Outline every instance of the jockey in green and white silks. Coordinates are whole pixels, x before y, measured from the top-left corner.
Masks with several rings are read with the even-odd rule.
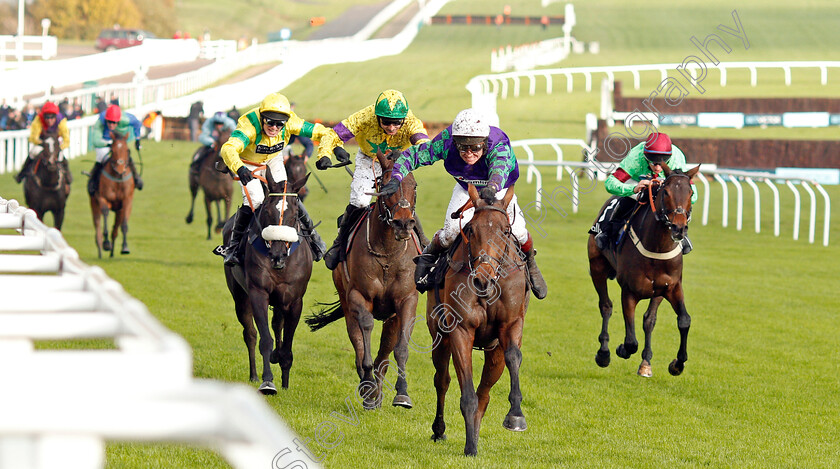
[[[612,237],[623,222],[637,199],[644,195],[644,190],[654,178],[663,177],[662,162],[672,170],[686,171],[686,157],[677,146],[672,144],[670,137],[665,133],[654,132],[649,135],[645,141],[633,147],[615,170],[605,181],[605,188],[610,194],[622,196],[605,209],[604,213],[593,228],[597,233],[596,239],[599,249],[605,249]],[[691,244],[686,237],[683,242],[684,254],[691,250]],[[697,190],[692,191],[691,204],[696,203],[698,197]]]

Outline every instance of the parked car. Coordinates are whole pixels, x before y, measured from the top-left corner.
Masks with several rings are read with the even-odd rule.
[[[156,36],[148,31],[137,29],[106,29],[101,31],[95,42],[95,46],[98,50],[107,51],[129,47],[139,45],[147,38],[156,38]]]

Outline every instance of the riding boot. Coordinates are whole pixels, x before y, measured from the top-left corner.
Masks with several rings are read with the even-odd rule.
[[[299,219],[301,223],[304,234],[308,239],[313,252],[314,260],[316,262],[321,260],[326,252],[326,245],[316,230],[313,222],[302,202],[298,199]]]
[[[31,165],[33,161],[28,155],[20,171],[14,178],[17,183],[21,183],[22,179],[28,176]]]
[[[523,252],[526,256],[526,266],[532,291],[537,299],[544,299],[547,293],[547,285],[535,261],[536,249],[534,249],[531,237],[529,234],[527,242],[522,246]]]
[[[439,238],[436,234],[429,244],[425,248],[422,254],[415,259],[416,264],[415,273],[415,281],[416,289],[422,293],[429,290],[433,287],[433,280],[430,276],[433,267],[437,262],[440,255],[446,252],[448,248],[441,245]]]
[[[247,230],[253,216],[252,210],[246,205],[242,205],[236,213],[230,239],[227,245],[224,260],[224,264],[229,266],[240,265],[241,261],[239,253],[239,245],[244,234]]]
[[[683,255],[687,255],[693,248],[693,246],[691,242],[687,236],[686,236],[682,239],[681,243],[682,249],[682,253]]]
[[[99,184],[100,174],[102,170],[103,164],[99,162],[96,162],[93,167],[90,173],[88,184],[88,192],[91,197],[97,192]]]
[[[66,178],[67,180],[67,184],[70,185],[72,184],[73,180],[71,172],[69,168],[69,164],[68,160],[64,159],[59,162],[60,163],[65,171]]]
[[[143,181],[140,177],[138,173],[134,164],[133,159],[129,158],[129,167],[132,173],[136,190],[143,190]]]
[[[422,248],[425,249],[425,247],[429,245],[430,241],[425,235],[421,224],[419,218],[415,216],[415,225],[414,230],[417,235]]]
[[[358,215],[365,209],[361,207],[357,207],[352,204],[348,204],[344,213],[338,219],[338,234],[333,244],[324,256],[324,261],[327,268],[331,270],[335,269],[341,259],[340,252],[348,238],[353,225],[358,218]]]
[[[602,226],[600,232],[595,236],[595,240],[597,248],[602,251],[607,250],[609,246],[610,241],[610,237],[607,232],[605,226]]]

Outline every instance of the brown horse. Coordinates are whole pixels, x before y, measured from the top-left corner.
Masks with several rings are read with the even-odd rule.
[[[687,231],[691,212],[692,180],[699,170],[698,166],[686,172],[671,170],[663,164],[665,180],[655,180],[648,192],[648,202],[641,203],[630,219],[630,224],[617,247],[603,252],[597,248],[594,234],[590,235],[587,247],[592,281],[599,297],[599,306],[602,319],[602,329],[599,337],[600,347],[596,355],[596,363],[602,367],[609,366],[610,360],[608,323],[613,310],[607,287],[607,278],[615,278],[621,287],[622,310],[625,322],[625,342],[617,347],[616,354],[625,360],[639,349],[635,333],[635,308],[640,300],[651,298],[643,319],[645,342],[638,374],[644,377],[652,376],[650,361],[652,357],[651,338],[659,304],[666,298],[676,312],[680,341],[677,358],[670,363],[668,370],[674,376],[681,374],[687,359],[687,340],[691,319],[685,307],[682,285],[682,255],[681,242]],[[599,213],[599,220],[607,205],[615,198],[610,198]]]
[[[198,150],[211,152],[203,160],[197,172],[190,170],[189,175],[189,184],[191,195],[191,203],[190,210],[186,218],[188,224],[193,221],[194,205],[199,187],[204,191],[204,200],[207,216],[206,222],[207,226],[207,240],[211,239],[213,220],[211,206],[215,201],[217,222],[215,232],[220,233],[229,215],[233,190],[233,180],[230,176],[228,171],[221,172],[215,169],[218,165],[224,169],[224,163],[220,154],[221,147],[230,137],[230,130],[223,130],[212,149],[203,147]],[[221,202],[224,202],[224,219],[221,214]]]
[[[414,259],[419,253],[419,243],[414,235],[415,220],[416,184],[412,174],[403,179],[399,191],[388,197],[379,197],[367,216],[363,218],[344,262],[340,263],[333,271],[333,279],[340,299],[330,311],[324,311],[306,319],[307,323],[313,331],[344,316],[349,337],[355,351],[357,372],[360,379],[359,394],[364,397],[363,405],[367,410],[381,407],[383,382],[389,366],[389,356],[393,351],[397,366],[396,395],[391,405],[412,408],[413,403],[407,392],[405,369],[408,356],[408,345],[416,315],[418,296],[414,283]],[[383,322],[379,351],[374,361],[372,354],[371,335],[375,319]],[[393,161],[379,153],[378,159],[382,167],[382,185],[390,180]]]
[[[237,317],[243,327],[243,336],[249,355],[250,381],[258,382],[255,360],[256,335],[259,330],[259,351],[263,358],[262,383],[258,389],[262,394],[272,395],[277,393],[269,363],[279,363],[282,375],[282,388],[288,388],[290,370],[293,361],[292,346],[295,331],[299,322],[302,308],[302,300],[312,273],[313,255],[308,242],[298,238],[300,231],[297,195],[306,182],[306,177],[299,181],[278,183],[274,181],[268,167],[265,176],[268,194],[257,212],[246,236],[248,241],[242,266],[224,266],[226,282],[234,300]],[[232,218],[224,225],[223,236],[225,246],[229,241],[233,225]],[[273,310],[270,330],[268,321],[268,308],[270,304]],[[272,351],[272,328],[275,341]]]
[[[475,210],[473,218],[462,230],[461,239],[453,245],[448,256],[449,268],[442,288],[438,287],[427,296],[427,323],[433,342],[432,358],[435,368],[434,382],[437,393],[437,411],[432,427],[434,441],[445,439],[444,404],[450,381],[449,363],[452,359],[461,390],[460,408],[465,421],[466,439],[464,450],[465,455],[476,455],[480,425],[488,404],[490,390],[507,366],[510,376],[509,411],[502,425],[511,431],[524,431],[527,427],[520,405],[522,398],[519,382],[519,371],[522,358],[521,349],[524,320],[530,297],[527,275],[519,246],[512,234],[506,209],[514,194],[514,186],[510,186],[503,199],[489,204],[480,199],[477,191],[471,183],[468,188],[471,203]],[[474,388],[472,365],[472,348],[483,349],[486,357],[478,389]]]
[[[54,220],[54,227],[60,230],[63,224],[66,202],[70,192],[70,186],[64,166],[58,159],[60,150],[58,137],[54,134],[44,138],[42,142],[43,149],[36,159],[30,176],[26,177],[23,189],[27,206],[35,211],[39,219],[43,220],[44,215],[48,212],[52,212]]]
[[[129,152],[126,140],[126,135],[116,132],[112,132],[112,140],[110,156],[103,164],[97,192],[90,199],[95,231],[95,238],[99,259],[103,249],[110,252],[110,256],[113,257],[118,230],[122,231],[122,243],[121,254],[130,254],[127,241],[128,221],[132,208],[135,185],[132,172],[129,166]],[[114,210],[114,225],[108,238],[108,214]],[[101,224],[100,215],[104,220]]]
[[[307,169],[305,163],[305,158],[301,155],[290,155],[285,163],[285,168],[288,180],[293,182],[301,179],[307,176]],[[302,203],[308,195],[308,188],[305,186],[300,189],[299,196]]]

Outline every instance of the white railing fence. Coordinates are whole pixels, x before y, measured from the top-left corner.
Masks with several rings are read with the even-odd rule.
[[[0,198],[0,230],[16,234],[0,234],[0,344],[0,416],[0,468],[74,467],[83,469],[104,467],[104,444],[105,440],[180,442],[205,446],[218,452],[237,468],[280,467],[295,463],[292,448],[296,448],[295,435],[252,388],[193,378],[191,349],[183,339],[161,325],[139,301],[129,296],[118,283],[108,277],[101,268],[85,265],[56,229],[47,227],[36,218],[34,211],[20,207],[16,201]],[[114,349],[35,349],[35,340],[66,340],[91,338],[113,339]],[[273,467],[275,457],[288,455],[288,459]],[[316,467],[312,460],[299,467]]]
[[[0,70],[3,70],[7,65],[5,62],[12,58],[20,61],[27,57],[33,57],[45,60],[49,59],[57,55],[57,38],[54,36],[48,36],[44,35],[34,36],[0,35]]]
[[[30,130],[26,130],[8,131],[0,132],[0,174],[8,173],[19,170],[28,154],[30,146],[29,140]],[[95,115],[68,121],[68,128],[70,135],[70,144],[67,154],[68,158],[72,159],[87,153],[90,139],[90,129],[99,117]]]
[[[821,196],[823,204],[822,225],[824,247],[829,245],[831,204],[829,195],[819,183],[808,178],[779,176],[771,173],[719,169],[712,165],[705,167],[701,164],[700,174],[707,176],[694,178],[703,186],[702,225],[708,225],[711,211],[711,190],[710,179],[719,183],[722,195],[721,217],[723,228],[729,225],[729,210],[730,202],[728,184],[732,184],[736,192],[736,214],[735,219],[736,229],[740,231],[743,226],[745,204],[742,183],[750,187],[754,194],[754,223],[756,234],[761,232],[761,195],[757,183],[768,186],[772,194],[774,235],[780,237],[781,205],[779,186],[785,186],[793,193],[794,207],[792,236],[795,241],[799,239],[803,215],[801,195],[798,188],[802,189],[809,196],[808,242],[814,245],[818,218],[818,198],[814,190]],[[591,154],[592,150],[583,140],[567,139],[534,139],[511,142],[514,149],[521,148],[528,158],[518,158],[520,167],[527,166],[527,182],[536,181],[534,204],[535,210],[543,210],[543,196],[545,192],[541,173],[536,168],[541,166],[556,167],[555,180],[561,181],[564,172],[571,177],[570,189],[560,188],[571,204],[573,214],[578,212],[581,194],[581,186],[589,187],[593,177],[603,181],[614,168],[616,162],[564,161],[562,146],[572,146]],[[534,160],[534,147],[547,146],[555,153],[555,160]],[[586,183],[579,180],[582,176],[587,178]]]

